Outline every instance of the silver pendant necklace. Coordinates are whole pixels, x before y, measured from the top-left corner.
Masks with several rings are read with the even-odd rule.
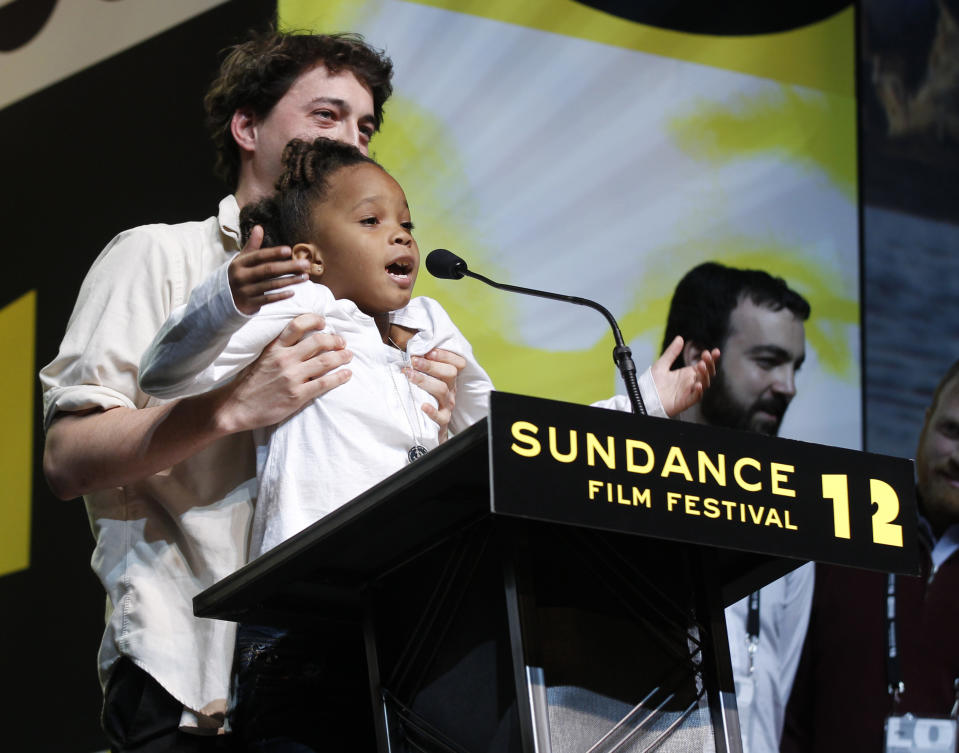
[[[413,410],[417,417],[416,424],[422,429],[421,418],[418,413],[415,399],[409,378],[405,376],[409,395],[409,406],[405,403],[398,387],[394,375],[389,374],[399,402],[410,429],[413,444],[408,450],[407,455],[409,464],[427,454],[428,450],[423,445],[414,423],[409,414],[409,407]],[[404,368],[412,369],[411,359],[408,353],[399,347],[391,337],[387,336],[388,343],[402,354]]]

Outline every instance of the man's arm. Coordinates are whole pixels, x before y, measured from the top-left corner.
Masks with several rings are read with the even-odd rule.
[[[158,406],[139,409],[120,407],[103,410],[59,414],[47,431],[43,468],[49,486],[60,499],[70,499],[95,490],[130,484],[179,463],[225,435],[282,421],[310,401],[350,379],[349,369],[332,370],[349,362],[352,356],[339,336],[315,332],[322,317],[305,314],[293,320],[259,358],[230,383],[209,393]],[[415,358],[413,380],[436,399],[439,407],[432,416],[444,434],[454,406],[456,377],[463,364],[457,355],[436,349],[426,358]],[[301,341],[305,332],[314,332]]]
[[[301,340],[305,334],[322,326],[322,317],[306,314],[290,322],[277,339],[266,348],[261,356],[230,383],[206,394],[158,406],[139,409],[121,407],[78,413],[60,413],[47,431],[43,469],[52,491],[64,500],[92,491],[130,483],[165,469],[189,457],[222,436],[280,422],[311,400],[348,380],[352,373],[344,368],[329,374],[332,369],[349,362],[352,356],[341,337],[317,332]]]

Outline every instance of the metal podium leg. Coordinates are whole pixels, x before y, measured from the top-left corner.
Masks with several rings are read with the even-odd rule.
[[[388,723],[388,714],[385,700],[380,692],[381,683],[375,626],[371,605],[367,599],[363,623],[363,630],[366,653],[370,692],[377,749],[378,753],[392,753]]]
[[[524,753],[551,753],[549,715],[544,671],[534,649],[538,644],[535,605],[527,572],[525,537],[518,528],[506,533],[503,549],[503,563],[506,604],[522,745]]]
[[[715,735],[716,753],[742,753],[742,741],[728,641],[717,559],[713,550],[701,549],[694,555],[700,574],[699,586],[697,596],[697,609],[699,621],[706,625],[708,634],[704,640],[703,675],[709,701],[711,719]]]

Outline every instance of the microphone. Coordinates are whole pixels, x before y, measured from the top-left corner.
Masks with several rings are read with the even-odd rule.
[[[428,271],[435,277],[442,279],[461,279],[468,271],[466,261],[450,251],[446,249],[435,249],[426,258],[426,266]]]
[[[634,414],[646,415],[646,409],[639,391],[635,367],[629,347],[625,345],[619,326],[610,312],[600,304],[588,299],[499,283],[477,273],[470,271],[465,260],[447,249],[435,249],[429,253],[426,259],[426,268],[434,276],[441,279],[460,279],[465,276],[476,279],[497,289],[586,306],[600,312],[606,318],[612,329],[616,345],[613,350],[613,359],[622,376]]]

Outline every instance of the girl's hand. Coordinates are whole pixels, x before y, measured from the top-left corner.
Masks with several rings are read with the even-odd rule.
[[[466,359],[455,353],[441,349],[434,349],[422,357],[412,357],[413,371],[406,373],[411,382],[420,387],[437,400],[437,408],[425,402],[421,408],[427,416],[439,426],[439,443],[445,442],[448,437],[448,428],[455,405],[455,384],[457,375],[466,365]]]
[[[246,245],[229,265],[228,276],[234,302],[238,310],[247,315],[255,314],[265,304],[291,297],[293,292],[283,288],[306,281],[309,262],[305,259],[292,259],[292,250],[286,246],[260,248],[264,233],[260,226],[255,226]]]
[[[671,365],[682,352],[684,343],[683,338],[678,335],[650,369],[664,408],[668,416],[673,417],[697,403],[715,375],[720,353],[719,349],[705,350],[700,354],[700,359],[695,363],[676,370],[670,370]]]

